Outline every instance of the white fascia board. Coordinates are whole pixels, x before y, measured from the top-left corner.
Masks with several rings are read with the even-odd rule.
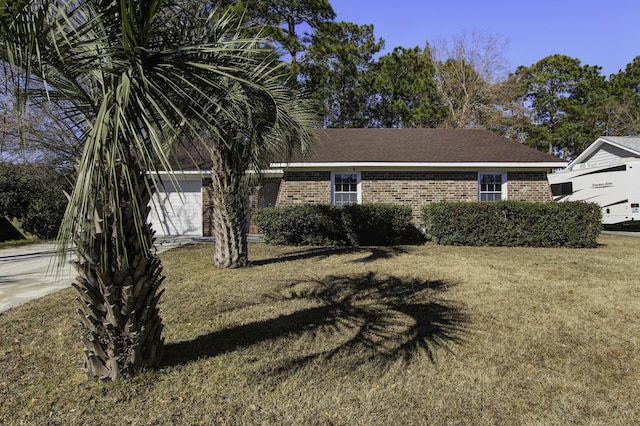
[[[187,180],[194,180],[199,178],[203,178],[210,177],[211,173],[210,171],[204,171],[190,170],[188,171],[176,171],[170,172],[166,171],[150,172],[151,175],[157,175],[161,177],[171,175],[177,179],[183,178]],[[265,169],[260,171],[261,175],[276,176],[284,176],[284,169],[271,169]],[[252,174],[258,173],[255,171],[250,170],[245,173]]]
[[[274,169],[265,169],[260,171],[260,174],[265,175],[267,175],[271,177],[275,176],[276,177],[280,177],[284,175],[284,170],[282,169],[272,168]],[[253,170],[250,170],[245,173],[249,174],[256,174],[257,172]]]
[[[179,180],[195,180],[204,178],[210,176],[210,172],[206,171],[179,171],[179,170],[168,172],[170,171],[164,171],[150,172],[151,175],[157,175],[162,179],[163,177],[172,176],[172,179]]]
[[[544,169],[564,167],[568,164],[566,161],[560,160],[556,162],[542,162],[538,163],[522,162],[481,162],[475,163],[467,162],[463,163],[457,162],[445,163],[441,162],[427,163],[395,162],[335,162],[313,163],[297,162],[299,163],[272,163],[270,166],[281,169],[293,168],[322,170],[333,169],[356,169],[360,170],[365,169],[400,169],[405,170],[444,169],[449,170],[453,169],[460,170],[464,169],[468,170],[491,169],[507,169],[511,170],[518,169]]]

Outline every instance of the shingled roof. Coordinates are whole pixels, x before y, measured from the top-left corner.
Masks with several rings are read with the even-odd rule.
[[[310,151],[304,155],[298,152],[289,158],[275,159],[273,165],[277,167],[309,166],[332,163],[367,164],[395,164],[435,165],[441,164],[456,165],[463,165],[495,163],[547,168],[565,166],[566,162],[558,158],[536,150],[487,130],[477,129],[417,129],[413,128],[395,129],[368,128],[370,129],[318,129],[316,133],[317,137]],[[212,166],[211,160],[202,147],[195,143],[186,150],[182,148],[174,159],[174,166],[178,170],[196,170],[207,171]]]
[[[567,164],[563,160],[541,152],[487,130],[477,129],[384,129],[372,128],[370,129],[321,129],[317,131],[318,140],[307,155],[296,154],[288,161],[281,161],[288,164],[299,163],[334,163],[338,162],[355,163],[557,163],[554,168]]]

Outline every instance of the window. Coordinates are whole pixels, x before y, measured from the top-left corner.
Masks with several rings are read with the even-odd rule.
[[[278,194],[280,187],[279,183],[269,182],[260,187],[258,194],[258,208],[270,207],[274,207],[276,204]]]
[[[569,195],[573,194],[572,182],[565,182],[563,183],[553,184],[551,185],[552,195],[554,196],[558,196]]]
[[[489,202],[494,201],[498,201],[506,198],[506,173],[479,173],[479,201],[485,201]]]
[[[332,201],[334,205],[339,205],[356,204],[360,202],[360,196],[359,192],[360,184],[360,173],[334,173],[332,176],[333,191],[332,196]]]

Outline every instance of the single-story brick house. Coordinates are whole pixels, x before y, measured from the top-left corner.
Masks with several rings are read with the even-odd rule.
[[[473,129],[318,129],[316,142],[311,151],[305,155],[298,153],[289,158],[273,162],[261,185],[252,189],[249,196],[250,214],[255,208],[303,203],[345,204],[350,203],[397,203],[411,206],[418,225],[422,206],[431,202],[446,200],[467,201],[491,201],[506,199],[547,202],[552,200],[546,174],[552,169],[567,166],[565,161],[538,151],[487,130]],[[182,163],[182,172],[177,175],[183,194],[182,199],[170,185],[157,197],[160,207],[152,216],[152,223],[159,235],[211,235],[211,210],[208,193],[210,164],[205,160],[194,166],[190,160]],[[255,226],[250,225],[249,232],[256,232]]]

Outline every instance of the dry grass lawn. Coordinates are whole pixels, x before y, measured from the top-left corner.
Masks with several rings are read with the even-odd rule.
[[[475,248],[428,245],[416,247],[340,249],[250,246],[251,267],[243,270],[222,271],[211,268],[212,246],[202,245],[184,247],[162,254],[167,277],[161,310],[165,325],[166,350],[162,367],[114,385],[87,384],[81,370],[81,347],[71,288],[0,314],[0,423],[39,425],[154,425],[158,424],[213,425],[263,424],[268,425],[351,425],[638,424],[640,419],[640,238],[601,236],[598,249]]]

